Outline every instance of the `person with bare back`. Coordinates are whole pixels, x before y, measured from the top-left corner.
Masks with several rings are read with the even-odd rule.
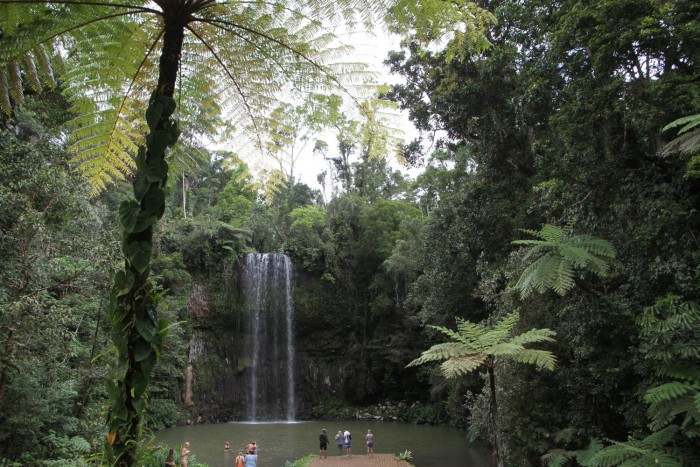
[[[190,452],[190,444],[189,442],[185,442],[181,452],[181,466],[183,467],[187,467],[188,465],[188,456]]]

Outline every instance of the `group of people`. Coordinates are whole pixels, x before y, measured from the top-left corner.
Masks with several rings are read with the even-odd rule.
[[[259,444],[256,440],[246,445],[245,449],[238,452],[235,462],[235,467],[256,467],[257,461],[257,455]],[[188,459],[190,451],[190,443],[185,441],[181,453],[181,467],[188,467]],[[174,450],[171,448],[165,462],[165,467],[175,467],[174,456]],[[231,444],[228,442],[224,442],[224,451],[227,452],[231,450]],[[242,454],[245,450],[246,455]]]
[[[256,440],[246,445],[245,449],[238,452],[235,462],[235,467],[256,467],[257,461],[257,454],[259,446]],[[351,433],[347,428],[344,432],[339,430],[335,436],[335,440],[338,448],[338,457],[352,457],[351,438]],[[320,449],[319,454],[319,458],[327,458],[327,451],[329,440],[327,431],[324,427],[319,435]],[[190,442],[185,442],[182,448],[181,455],[181,467],[187,467],[190,450]],[[365,437],[368,457],[373,457],[374,435],[369,429]],[[174,450],[170,448],[165,464],[166,467],[172,467],[175,465],[174,460]],[[224,442],[224,452],[230,451],[232,445],[228,442]]]
[[[257,454],[259,445],[256,440],[248,444],[247,444],[244,450],[238,452],[238,454],[235,460],[235,467],[256,467],[257,461]],[[224,445],[224,450],[229,452],[230,448],[230,443],[226,442]]]
[[[190,451],[190,442],[185,442],[181,451],[181,467],[188,467],[188,459]],[[175,467],[174,456],[174,450],[170,449],[167,457],[165,463],[165,467]]]
[[[336,444],[338,449],[338,457],[352,457],[351,434],[347,429],[344,431],[338,431],[335,437]],[[324,428],[319,435],[319,441],[320,445],[319,458],[327,458],[327,450],[329,441],[326,428]],[[366,435],[367,457],[373,457],[374,435],[369,429]]]

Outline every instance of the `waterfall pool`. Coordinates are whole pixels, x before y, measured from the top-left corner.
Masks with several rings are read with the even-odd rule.
[[[376,421],[311,421],[307,422],[237,422],[176,427],[155,432],[156,444],[165,444],[177,450],[186,441],[190,442],[190,449],[198,462],[206,463],[211,467],[233,467],[236,455],[248,442],[257,441],[260,445],[258,463],[259,467],[284,467],[286,462],[311,454],[318,454],[319,443],[317,438],[322,428],[326,428],[330,442],[328,452],[328,457],[339,455],[333,438],[338,431],[348,429],[352,435],[352,447],[353,457],[366,455],[365,436],[369,429],[374,434],[375,452],[397,454],[411,450],[413,464],[419,467],[491,467],[488,447],[468,442],[466,432],[451,428]],[[224,451],[223,446],[226,441],[232,444],[229,452]]]

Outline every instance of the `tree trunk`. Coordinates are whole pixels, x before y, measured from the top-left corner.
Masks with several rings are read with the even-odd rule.
[[[493,454],[497,467],[503,467],[503,460],[501,456],[501,451],[500,434],[498,420],[497,403],[495,381],[495,377],[493,357],[489,357],[492,358],[487,367],[489,379],[490,395],[490,402],[489,413],[491,421],[492,438],[493,446]]]
[[[110,464],[124,466],[136,465],[143,416],[146,406],[146,391],[152,370],[159,356],[166,326],[157,319],[157,298],[150,281],[150,263],[153,241],[153,230],[155,223],[163,214],[165,206],[165,196],[163,189],[167,180],[168,167],[165,161],[165,149],[176,141],[178,132],[170,117],[175,109],[174,93],[184,35],[185,15],[179,10],[180,2],[173,2],[173,11],[164,11],[165,31],[159,65],[158,85],[151,98],[146,116],[150,131],[146,138],[146,147],[139,150],[134,184],[135,201],[125,201],[120,208],[120,220],[124,228],[124,241],[125,269],[117,274],[112,291],[111,310],[114,343],[119,352],[116,384],[109,388],[113,403],[108,417],[109,431],[107,452]]]

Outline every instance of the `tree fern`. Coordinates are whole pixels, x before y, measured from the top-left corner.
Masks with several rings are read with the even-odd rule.
[[[550,351],[525,348],[527,344],[552,341],[555,333],[549,329],[533,330],[511,337],[511,333],[519,321],[519,314],[514,311],[490,327],[458,318],[456,331],[440,326],[430,326],[452,340],[448,342],[435,344],[423,352],[420,356],[409,363],[407,367],[416,366],[432,362],[442,361],[440,366],[442,374],[447,378],[455,378],[475,371],[480,368],[485,368],[489,376],[490,406],[490,415],[495,458],[498,465],[502,465],[497,418],[497,407],[495,389],[495,369],[499,359],[531,364],[539,368],[554,369],[557,361]]]
[[[563,296],[575,286],[577,270],[590,272],[600,277],[606,277],[609,273],[611,261],[616,257],[616,250],[608,241],[587,235],[572,236],[560,228],[546,223],[540,231],[524,230],[524,232],[539,238],[539,240],[516,240],[511,243],[518,245],[524,245],[530,247],[523,258],[525,262],[531,261],[521,275],[515,286],[520,292],[522,298],[527,298],[534,292],[543,293],[549,290]]]

